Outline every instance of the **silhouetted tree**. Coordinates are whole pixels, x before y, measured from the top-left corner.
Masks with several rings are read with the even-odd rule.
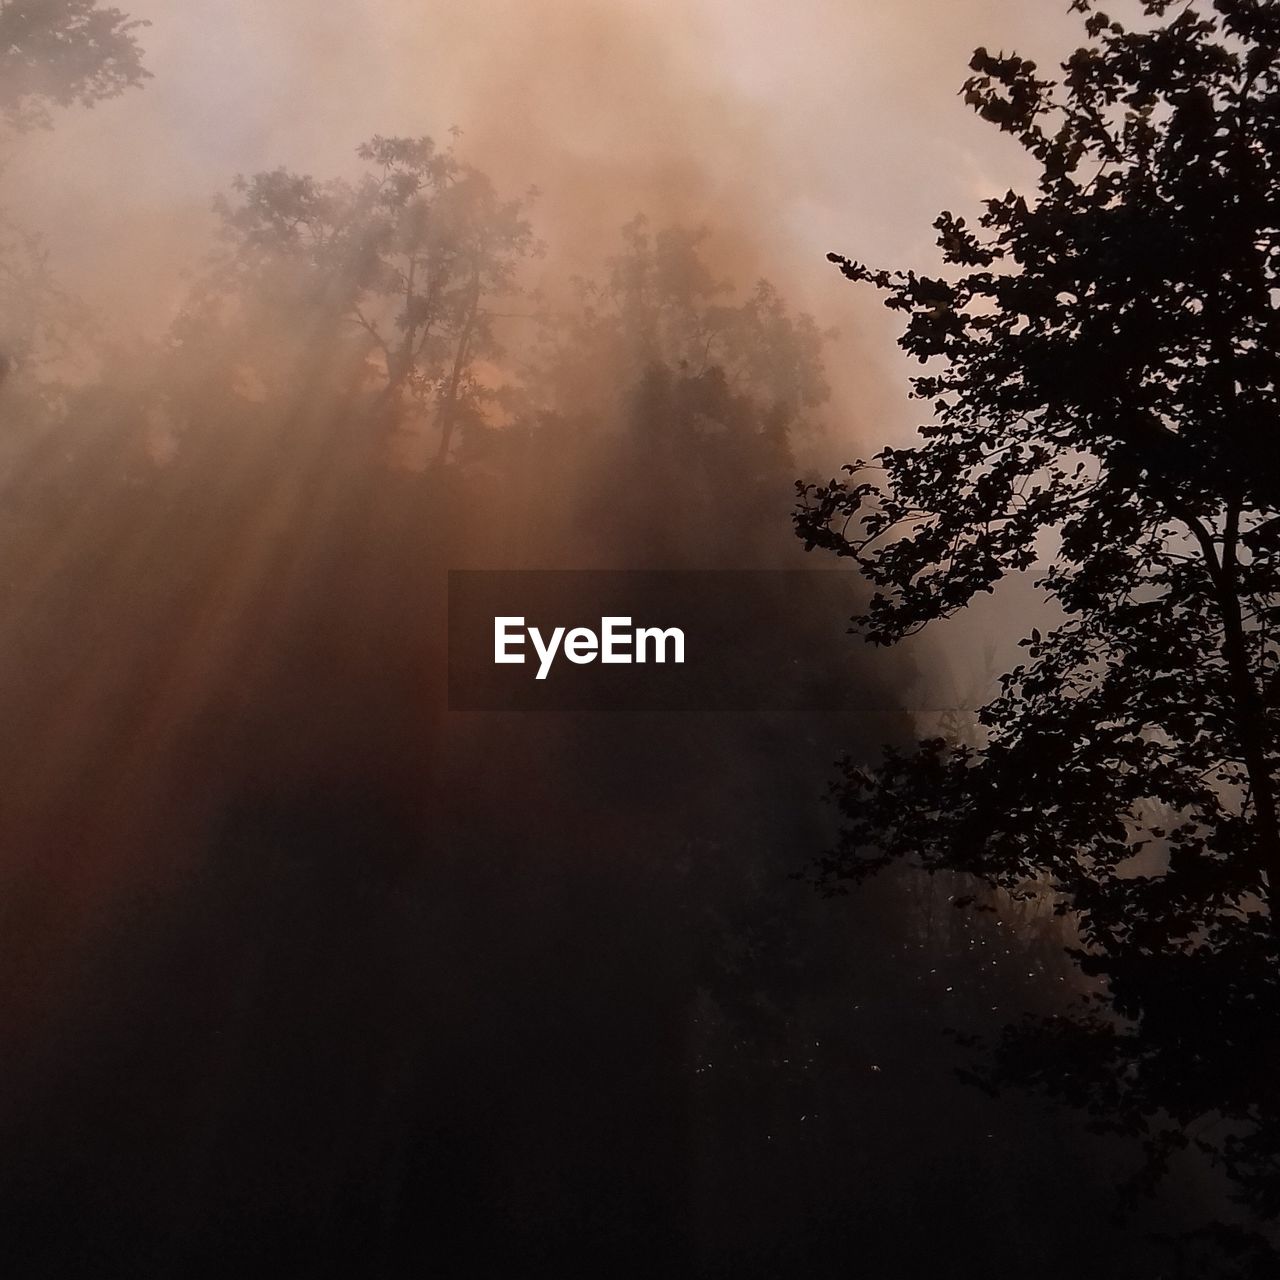
[[[142,83],[150,75],[143,66],[135,32],[148,23],[132,19],[116,8],[99,8],[96,0],[0,0],[0,120],[14,132],[52,125],[53,106],[92,105]],[[72,313],[80,310],[57,285],[48,266],[48,255],[38,235],[16,224],[0,208],[0,388],[10,381],[10,376],[67,353]]]
[[[100,7],[97,0],[0,0],[0,118],[16,130],[50,126],[52,108],[78,104],[88,107],[138,85],[149,76],[142,63],[136,32],[148,23],[131,18],[116,7]]]
[[[704,564],[721,557],[741,566],[753,561],[751,545],[786,546],[786,528],[776,525],[777,501],[794,476],[793,441],[830,394],[823,372],[824,334],[810,316],[793,313],[774,285],[762,280],[742,293],[712,267],[708,229],[672,226],[654,230],[642,215],[622,227],[622,249],[606,261],[599,279],[575,280],[571,305],[549,311],[512,412],[513,428],[479,442],[501,446],[523,466],[537,467],[538,491],[561,492],[552,520],[576,509],[600,546],[606,534],[633,559],[639,547],[667,561],[691,554]]]
[[[518,266],[538,249],[527,215],[527,201],[500,199],[488,178],[427,138],[374,138],[357,151],[370,170],[359,181],[321,181],[280,169],[237,180],[235,200],[219,202],[228,250],[208,285],[210,294],[248,302],[250,321],[243,329],[252,347],[266,341],[270,354],[253,365],[264,378],[292,376],[293,366],[278,362],[280,337],[290,336],[309,352],[327,338],[326,325],[347,327],[352,351],[361,359],[370,358],[382,386],[381,401],[394,423],[407,396],[432,418],[439,432],[439,458],[447,458],[458,427],[477,415],[489,391],[477,371],[478,362],[500,355],[494,324],[494,301],[516,293]]]
[[[542,382],[560,405],[598,404],[602,387],[610,392],[637,387],[657,367],[697,380],[715,373],[731,394],[748,397],[776,420],[780,432],[796,425],[805,412],[825,402],[829,394],[822,367],[822,348],[827,337],[809,315],[793,315],[775,286],[761,279],[745,298],[735,297],[734,284],[716,275],[705,254],[708,229],[672,226],[653,231],[645,217],[639,215],[622,229],[623,250],[608,261],[602,281],[577,281],[577,307],[558,318],[550,333],[552,353],[542,362]],[[603,384],[598,373],[605,366],[614,376]]]
[[[50,262],[50,252],[38,234],[14,224],[0,212],[0,349],[6,357],[5,373],[28,374],[33,385],[50,383],[82,354],[81,345],[90,325],[88,310],[60,285]]]
[[[77,453],[94,431],[70,431],[74,416],[70,400],[73,385],[99,355],[91,312],[59,283],[42,236],[0,211],[0,505],[8,552],[24,545],[20,530],[29,535],[47,524],[71,490],[67,485]],[[91,105],[141,84],[150,75],[143,67],[135,32],[147,25],[113,8],[99,8],[96,0],[0,0],[0,126],[12,133],[52,126],[54,106]]]
[[[869,772],[848,766],[839,789],[846,822],[842,844],[817,866],[817,879],[834,891],[900,859],[964,872],[1016,894],[1043,880],[1081,927],[1083,968],[1105,980],[1103,1007],[1008,1035],[1002,1063],[1011,1075],[1057,1089],[1107,1123],[1145,1134],[1155,1171],[1192,1141],[1216,1155],[1258,1216],[1280,1212],[1280,1116],[1273,1085],[1280,1062],[1280,848],[1276,792],[1280,518],[1280,454],[1274,442],[1280,383],[1280,10],[1258,0],[1216,0],[1202,6],[1145,0],[1146,21],[1132,30],[1077,0],[1090,39],[1051,80],[1026,59],[977,51],[964,95],[980,116],[1014,137],[1040,168],[1036,193],[988,200],[975,228],[948,211],[935,222],[945,273],[881,272],[832,254],[849,280],[873,283],[908,320],[901,347],[932,369],[914,380],[915,396],[931,407],[920,446],[887,449],[825,486],[803,486],[797,527],[806,544],[856,559],[879,590],[860,623],[870,641],[889,644],[961,609],[1006,577],[1050,561],[1038,582],[1055,620],[1022,642],[1028,653],[979,715],[986,739],[976,746],[927,739]]]

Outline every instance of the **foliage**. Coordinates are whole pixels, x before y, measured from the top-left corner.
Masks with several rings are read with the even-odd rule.
[[[96,0],[0,0],[0,119],[14,132],[52,125],[52,106],[91,105],[141,84],[149,75],[142,65],[135,32],[147,23],[129,18],[116,8],[98,9]],[[0,209],[0,388],[21,372],[32,373],[70,355],[72,337],[83,336],[87,321],[83,309],[60,289],[49,266],[48,253],[38,235],[16,224]]]
[[[4,352],[5,374],[27,374],[45,384],[81,357],[90,322],[86,309],[63,289],[55,276],[47,247],[38,235],[16,224],[0,212],[0,352]]]
[[[623,249],[608,261],[602,280],[576,280],[576,306],[554,320],[540,369],[546,395],[560,402],[599,405],[602,366],[615,373],[605,388],[635,387],[652,371],[661,367],[696,380],[716,370],[728,388],[770,409],[790,426],[807,410],[822,404],[830,394],[822,370],[822,345],[831,335],[822,333],[809,315],[792,316],[775,286],[761,279],[740,302],[707,260],[708,230],[675,225],[652,230],[646,217],[638,216],[622,228]]]
[[[498,357],[495,302],[516,294],[518,267],[539,249],[527,217],[527,201],[500,198],[488,178],[427,138],[378,138],[359,147],[358,156],[368,169],[360,179],[321,181],[280,168],[237,180],[233,199],[219,201],[225,250],[185,318],[179,338],[192,339],[191,328],[236,304],[246,357],[264,382],[293,380],[297,364],[280,358],[286,347],[301,355],[344,341],[355,359],[369,360],[382,385],[382,401],[394,419],[406,396],[433,414],[440,430],[440,456],[447,456],[456,427],[475,414],[488,391],[477,370],[480,361]]]
[[[757,564],[762,546],[791,551],[772,516],[794,473],[793,442],[829,395],[823,371],[824,334],[810,316],[794,313],[775,287],[764,279],[739,292],[714,266],[715,243],[707,229],[673,225],[654,228],[643,215],[622,227],[620,247],[594,279],[573,279],[567,301],[547,308],[512,408],[513,423],[484,442],[525,468],[540,492],[559,495],[544,516],[580,525],[607,558],[602,531],[623,532],[614,552],[630,564],[684,564],[691,553],[699,563]]]
[[[968,873],[1016,894],[1043,880],[1081,927],[1083,968],[1105,981],[1104,1009],[1008,1034],[1003,1061],[1010,1075],[1048,1085],[1090,1108],[1098,1122],[1145,1133],[1156,1166],[1188,1141],[1187,1127],[1206,1124],[1218,1136],[1196,1135],[1234,1177],[1241,1196],[1261,1216],[1280,1211],[1280,1120],[1272,1087],[1280,1051],[1277,932],[1280,868],[1275,782],[1280,604],[1280,453],[1275,446],[1280,340],[1280,11],[1256,0],[1214,0],[1209,7],[1146,0],[1146,21],[1129,28],[1077,0],[1089,39],[1050,80],[1023,58],[977,50],[964,97],[980,116],[1014,138],[1040,168],[1036,192],[988,199],[975,227],[947,211],[935,221],[944,273],[883,272],[832,254],[849,280],[872,283],[907,321],[900,345],[929,369],[912,383],[931,413],[917,447],[887,449],[826,486],[802,486],[796,525],[806,544],[856,559],[878,590],[860,626],[874,643],[893,643],[1048,559],[1038,584],[1060,622],[1023,640],[1028,660],[1003,676],[1001,693],[979,713],[986,740],[975,747],[925,740],[871,772],[847,766],[838,789],[846,823],[842,844],[817,866],[817,880],[834,891],[900,859]]]
[[[149,75],[142,65],[137,32],[148,23],[130,18],[116,7],[100,7],[97,0],[0,0],[0,118],[19,131],[52,124],[51,108],[75,105],[91,106],[141,84]]]

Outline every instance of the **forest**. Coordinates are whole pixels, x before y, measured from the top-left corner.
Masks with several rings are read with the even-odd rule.
[[[1269,0],[909,2],[901,20],[859,0],[786,15],[633,0],[338,5],[0,0],[0,1195],[0,1265],[15,1278],[439,1276],[1249,1278],[1280,1276],[1280,791],[1280,454],[1270,440],[1280,401],[1280,8]],[[690,595],[735,597],[754,630],[725,674],[733,707],[679,687],[665,707],[463,703],[455,694],[465,664],[519,661],[530,685],[621,642],[685,657],[681,617],[596,609],[602,635],[538,630],[512,609],[466,654],[448,617],[459,571],[590,582],[681,576]],[[867,149],[841,180],[837,134]]]

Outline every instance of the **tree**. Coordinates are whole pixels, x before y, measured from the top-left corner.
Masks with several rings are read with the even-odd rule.
[[[91,105],[142,83],[150,75],[143,67],[135,32],[148,23],[131,19],[116,8],[98,9],[96,0],[0,0],[0,118],[13,132],[52,125],[52,106]],[[0,388],[14,372],[28,369],[56,350],[66,352],[66,319],[74,305],[54,282],[41,238],[18,226],[0,208]]]
[[[795,474],[792,444],[830,394],[823,371],[823,346],[829,338],[808,315],[794,313],[775,287],[763,279],[742,292],[717,274],[711,259],[712,234],[707,228],[653,227],[640,215],[622,227],[621,245],[595,280],[575,280],[570,305],[546,314],[515,411],[515,430],[492,433],[490,444],[506,443],[523,475],[535,467],[539,494],[560,494],[545,516],[552,521],[577,520],[598,550],[609,530],[632,563],[639,547],[662,563],[680,563],[691,551],[701,563],[759,564],[760,555],[796,550],[776,505]]]
[[[577,281],[576,307],[549,328],[549,351],[542,362],[541,381],[560,404],[599,404],[601,391],[635,387],[656,369],[675,371],[696,379],[717,371],[731,393],[747,397],[776,417],[783,433],[830,396],[823,372],[822,347],[828,338],[808,315],[793,316],[774,285],[761,279],[743,299],[735,298],[733,284],[717,276],[705,257],[709,229],[669,226],[654,231],[642,214],[622,228],[622,250],[609,259],[601,281]],[[600,379],[601,367],[611,370],[609,380]]]
[[[976,51],[964,97],[980,116],[1014,138],[1040,169],[1036,192],[988,199],[975,227],[946,211],[936,221],[943,273],[884,272],[832,254],[849,280],[873,284],[908,321],[899,345],[929,369],[912,383],[929,410],[919,446],[887,449],[825,486],[802,486],[796,526],[806,545],[855,559],[878,589],[859,625],[873,643],[892,644],[1047,560],[1036,584],[1055,620],[1023,641],[1027,655],[980,714],[985,739],[975,747],[924,740],[868,771],[846,766],[837,789],[846,822],[840,845],[816,865],[816,880],[834,892],[898,860],[968,873],[984,884],[1022,894],[1043,883],[1081,931],[1080,964],[1103,982],[1101,1007],[1008,1033],[999,1063],[1009,1076],[1046,1085],[1090,1107],[1097,1121],[1145,1133],[1155,1169],[1186,1143],[1193,1123],[1215,1127],[1194,1139],[1224,1163],[1246,1205],[1263,1218],[1280,1211],[1280,1111],[1271,1084],[1280,1065],[1280,842],[1276,793],[1280,520],[1280,309],[1280,9],[1258,0],[1144,1],[1144,20],[1129,28],[1077,0],[1088,38],[1052,80],[1019,56]]]
[[[0,0],[0,118],[19,131],[52,124],[51,107],[91,106],[141,84],[150,75],[143,67],[136,32],[149,24],[131,18],[115,7],[99,7],[98,0]]]
[[[0,349],[4,358],[3,372],[26,373],[32,383],[57,383],[58,373],[73,365],[90,330],[90,318],[85,308],[61,288],[50,265],[49,252],[38,235],[12,224],[0,213]]]
[[[498,357],[494,301],[518,293],[517,269],[539,249],[527,217],[527,201],[501,199],[486,176],[427,138],[378,138],[357,149],[369,169],[358,181],[316,179],[280,169],[237,180],[234,199],[219,202],[227,251],[206,287],[206,300],[234,297],[249,316],[242,329],[253,345],[266,337],[273,354],[257,362],[261,375],[269,379],[281,344],[294,331],[308,353],[344,328],[359,360],[371,359],[381,386],[381,404],[393,426],[408,396],[432,415],[439,432],[439,458],[447,459],[458,428],[477,416],[488,390],[477,374],[478,361]],[[287,363],[276,370],[288,382],[293,376]]]

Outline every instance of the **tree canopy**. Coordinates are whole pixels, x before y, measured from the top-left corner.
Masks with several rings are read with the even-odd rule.
[[[492,451],[503,448],[537,476],[537,487],[557,497],[542,514],[554,523],[573,522],[594,542],[605,528],[625,532],[613,553],[647,562],[756,564],[795,549],[776,515],[796,469],[792,446],[830,395],[823,371],[824,345],[829,338],[807,314],[793,312],[775,285],[760,279],[743,290],[717,270],[715,238],[710,228],[679,225],[655,226],[639,215],[622,227],[619,247],[592,278],[576,278],[569,293],[544,304],[536,343],[529,352],[513,403],[513,428],[481,439]]]
[[[143,66],[136,32],[148,23],[131,18],[116,7],[101,7],[97,0],[0,0],[0,116],[13,128],[48,127],[52,122],[51,108],[75,105],[91,106],[141,84],[150,75]]]
[[[846,824],[841,844],[817,865],[817,880],[834,891],[898,860],[965,872],[1014,894],[1045,886],[1081,929],[1081,965],[1103,981],[1104,1007],[1008,1037],[1004,1066],[1090,1106],[1098,1121],[1146,1133],[1155,1165],[1188,1142],[1187,1127],[1215,1116],[1217,1138],[1198,1138],[1224,1163],[1251,1209],[1267,1215],[1280,1206],[1280,1118],[1270,1086],[1280,1054],[1280,842],[1275,781],[1280,604],[1280,451],[1276,447],[1280,345],[1280,11],[1256,0],[1145,1],[1145,20],[1127,26],[1079,0],[1087,40],[1051,78],[1020,56],[976,51],[964,97],[981,117],[1015,139],[1040,169],[1036,190],[988,199],[975,223],[946,211],[935,222],[942,272],[884,271],[832,254],[849,280],[874,285],[907,322],[900,346],[927,368],[912,384],[928,415],[918,446],[886,449],[826,485],[802,486],[796,525],[807,546],[854,558],[878,589],[860,626],[871,641],[890,644],[961,609],[1008,577],[1035,569],[1050,621],[1023,640],[1027,660],[1002,676],[999,695],[979,712],[984,738],[976,747],[926,739],[870,771],[847,767],[838,786]]]
[[[528,200],[500,198],[488,177],[429,138],[377,137],[357,149],[366,171],[355,181],[339,178],[323,181],[282,168],[238,179],[232,197],[219,201],[225,249],[187,315],[224,318],[230,303],[248,350],[259,349],[254,368],[264,378],[291,380],[297,364],[280,356],[291,342],[305,358],[338,342],[368,366],[382,386],[382,401],[394,423],[407,397],[439,425],[441,458],[448,456],[456,428],[472,418],[489,390],[477,374],[478,362],[501,354],[495,330],[495,301],[519,293],[518,268],[540,249],[527,216]]]

